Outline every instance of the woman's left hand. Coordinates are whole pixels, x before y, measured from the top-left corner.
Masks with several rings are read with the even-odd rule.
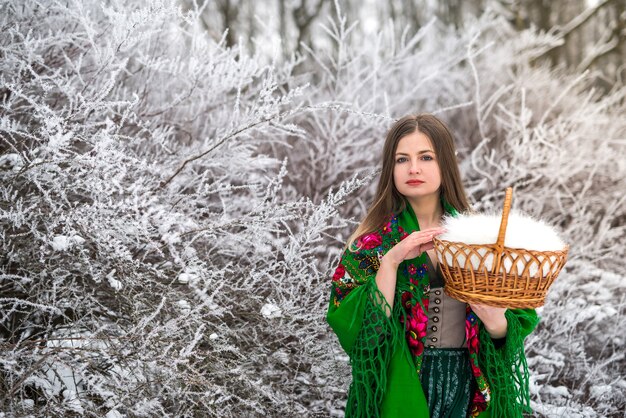
[[[507,321],[505,315],[506,308],[493,307],[479,304],[470,304],[470,307],[482,322],[490,335],[494,339],[506,337],[507,332]]]

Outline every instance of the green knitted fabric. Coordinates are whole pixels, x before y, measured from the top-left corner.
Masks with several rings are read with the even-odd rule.
[[[398,418],[406,416],[429,417],[428,406],[419,378],[426,335],[428,300],[430,288],[425,253],[414,259],[403,262],[398,269],[394,307],[390,307],[374,281],[382,256],[411,232],[419,230],[413,211],[409,207],[400,214],[393,217],[379,230],[360,238],[356,247],[346,250],[333,276],[327,320],[349,357],[352,370],[352,383],[349,390],[345,417],[367,417]],[[477,387],[468,412],[473,416],[509,417],[521,417],[524,411],[529,411],[528,372],[524,353],[523,340],[534,328],[538,321],[534,310],[508,310],[505,315],[509,323],[505,346],[495,350],[492,340],[475,314],[468,308],[466,331],[471,366]],[[391,311],[390,318],[384,313]]]
[[[341,345],[350,358],[353,379],[349,390],[345,417],[380,417],[382,406],[388,386],[389,369],[394,353],[401,352],[404,359],[403,364],[415,371],[412,357],[405,340],[405,331],[402,325],[407,315],[401,303],[395,303],[391,308],[377,286],[374,278],[380,264],[380,257],[399,241],[403,231],[395,219],[385,232],[381,232],[374,241],[359,241],[360,248],[354,247],[345,251],[334,277],[327,320],[337,335]],[[399,273],[395,301],[400,301],[404,291],[409,289],[408,279]],[[408,268],[402,263],[399,270]],[[390,317],[384,313],[392,311]]]
[[[363,286],[367,295],[364,299],[364,316],[360,331],[357,335],[355,343],[348,353],[351,363],[353,380],[348,396],[345,417],[379,417],[382,404],[387,386],[387,372],[394,349],[402,344],[403,335],[398,322],[387,317],[384,312],[390,308],[385,299],[376,286],[375,281],[371,280]],[[394,304],[396,308],[392,318],[399,314],[398,309],[400,305]]]
[[[492,417],[499,418],[521,418],[524,411],[530,413],[529,374],[523,344],[525,338],[536,326],[539,320],[535,311],[531,309],[526,310],[515,309],[504,312],[508,323],[507,327],[506,344],[497,350],[484,326],[480,326],[480,348],[478,355],[481,368],[492,390],[492,395],[489,407],[489,411]]]

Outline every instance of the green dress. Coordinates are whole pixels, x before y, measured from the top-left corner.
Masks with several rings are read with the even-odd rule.
[[[375,278],[382,256],[397,243],[420,227],[409,203],[400,214],[391,216],[379,230],[361,237],[352,248],[346,249],[333,276],[327,321],[336,334],[340,344],[350,358],[352,377],[345,412],[345,417],[381,417],[386,418],[429,417],[427,401],[419,378],[425,344],[430,285],[425,253],[411,260],[405,260],[398,269],[394,306],[390,307],[376,285]],[[528,373],[523,344],[524,339],[535,327],[538,321],[535,311],[511,309],[505,313],[508,323],[506,343],[497,350],[477,316],[467,307],[466,336],[474,390],[467,414],[474,417],[522,417],[522,412],[530,412],[528,386]],[[455,210],[444,202],[444,207],[449,214],[456,215]],[[385,309],[391,309],[391,317],[385,315]]]

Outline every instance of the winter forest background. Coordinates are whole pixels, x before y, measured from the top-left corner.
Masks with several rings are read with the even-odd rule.
[[[372,198],[384,135],[393,120],[408,113],[434,112],[449,123],[455,132],[466,186],[476,210],[500,208],[505,187],[514,186],[514,207],[556,224],[571,247],[568,264],[551,290],[538,329],[526,340],[535,417],[624,417],[626,408],[625,308],[626,72],[626,6],[622,0],[450,0],[446,1],[200,0],[0,0],[0,417],[142,417],[165,416],[252,417],[341,416],[350,374],[347,358],[325,322],[330,280],[342,246]]]

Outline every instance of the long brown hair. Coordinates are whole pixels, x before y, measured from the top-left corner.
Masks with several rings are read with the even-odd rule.
[[[373,202],[364,218],[354,233],[350,237],[347,245],[350,249],[355,240],[363,235],[377,230],[382,227],[390,214],[398,214],[405,209],[406,202],[403,196],[396,189],[393,178],[396,151],[399,141],[404,137],[417,131],[426,135],[431,141],[437,158],[441,173],[441,180],[440,193],[442,198],[459,212],[465,211],[470,207],[462,183],[456,155],[453,137],[447,126],[438,118],[430,114],[419,114],[406,116],[395,122],[388,132],[386,136],[382,157],[382,169],[376,193]]]

